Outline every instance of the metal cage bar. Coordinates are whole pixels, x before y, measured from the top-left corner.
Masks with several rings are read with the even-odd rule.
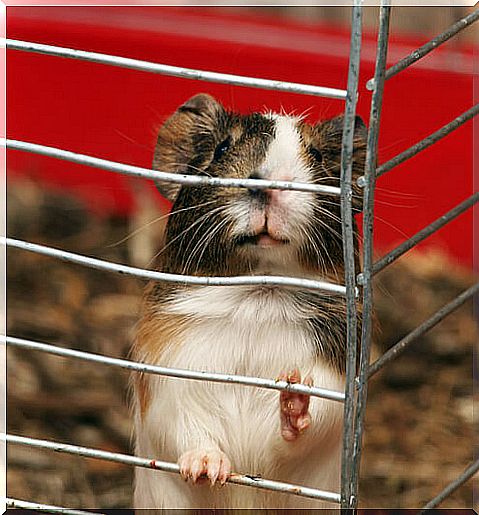
[[[437,48],[442,44],[479,19],[479,10],[476,10],[452,25],[446,30],[419,48],[415,50],[410,54],[388,69],[385,75],[385,80],[387,80],[416,62]],[[374,77],[367,82],[366,87],[371,90],[373,89]]]
[[[35,511],[68,515],[103,515],[102,513],[96,512],[79,510],[68,508],[32,502],[17,499],[9,498],[5,499],[7,508],[32,510]]]
[[[400,164],[411,158],[446,136],[474,117],[479,113],[479,104],[477,104],[469,109],[441,128],[427,137],[412,146],[408,149],[378,167],[376,172],[378,177],[381,176]]]
[[[362,0],[355,0],[352,11],[351,28],[350,57],[348,75],[347,94],[344,119],[344,126],[342,138],[340,183],[341,187],[341,209],[343,248],[345,268],[346,302],[347,313],[346,358],[346,396],[344,410],[343,444],[341,466],[341,508],[347,508],[349,504],[350,492],[350,483],[354,421],[353,417],[355,400],[354,381],[356,373],[357,337],[357,320],[355,262],[355,246],[354,223],[352,204],[353,191],[352,186],[352,172],[355,119],[358,90],[362,27]]]
[[[164,471],[172,473],[179,473],[180,469],[178,464],[169,462],[117,453],[92,448],[61,443],[9,434],[5,435],[1,434],[0,439],[13,444],[18,444],[37,448],[54,450],[56,452],[65,453],[120,463],[132,466]],[[337,493],[292,484],[288,483],[264,479],[258,476],[254,476],[232,473],[227,480],[227,482],[245,486],[292,494],[297,496],[328,501],[332,503],[340,503],[340,495]]]
[[[0,139],[0,144],[5,144],[7,148],[38,154],[100,169],[134,177],[163,182],[179,184],[186,186],[208,186],[259,189],[278,189],[310,192],[331,195],[340,195],[341,190],[337,187],[286,181],[272,181],[260,179],[241,179],[210,177],[162,172],[107,160],[43,145],[9,139],[5,140]]]
[[[460,476],[450,483],[447,487],[428,503],[424,507],[421,513],[422,514],[427,510],[437,507],[440,503],[472,477],[479,471],[479,459],[468,466]]]
[[[337,294],[344,295],[346,290],[344,286],[326,282],[307,279],[278,276],[248,276],[214,277],[192,276],[153,271],[110,262],[57,249],[16,239],[0,237],[0,244],[24,250],[57,258],[63,261],[74,263],[96,269],[137,277],[143,279],[183,284],[221,286],[256,285],[278,285],[290,287],[325,291]]]
[[[479,291],[479,283],[477,283],[442,308],[396,344],[369,367],[369,347],[363,348],[366,331],[363,324],[360,376],[357,380],[360,391],[356,413],[355,446],[353,460],[353,474],[359,469],[361,445],[361,417],[364,417],[364,408],[360,405],[367,394],[367,384],[370,377],[402,352],[413,341],[435,325]],[[364,285],[363,297],[365,301],[366,317],[371,313],[370,306],[366,305],[366,300],[371,283],[372,275],[390,264],[420,241],[433,233],[477,202],[478,194],[476,193],[428,226],[373,265],[371,256],[367,259],[368,250],[372,244],[372,204],[367,207],[364,220],[365,246],[364,272],[358,276],[358,283]],[[358,185],[365,188],[364,199],[368,196],[368,186],[374,189],[375,179],[388,171],[441,139],[477,114],[479,110],[479,105],[476,105],[431,135],[381,166],[368,178],[368,163],[366,163],[366,174],[358,179]],[[419,49],[427,51],[410,62],[403,60],[392,74],[392,68],[382,78],[375,72],[375,77],[368,82],[369,89],[377,90],[385,80],[402,70],[471,23],[479,19],[479,10],[453,25],[450,29]],[[435,507],[479,470],[479,460],[468,467],[461,475],[425,506],[424,511]],[[367,234],[367,218],[371,215],[371,223],[369,234]],[[361,397],[361,388],[364,384],[366,391]],[[365,370],[365,382],[361,381],[363,370]],[[381,39],[381,25],[380,27],[379,39]],[[380,59],[376,60],[377,67]]]
[[[318,387],[290,383],[283,381],[253,377],[228,374],[211,373],[191,370],[170,368],[101,355],[94,353],[76,350],[10,336],[0,336],[0,342],[4,342],[9,346],[38,351],[60,356],[108,365],[142,373],[149,373],[163,376],[231,384],[237,384],[281,391],[285,390],[290,392],[299,393],[340,402],[344,402],[345,397],[344,393]]]
[[[98,53],[16,40],[6,39],[6,48],[86,61],[153,73],[178,77],[186,79],[201,80],[211,82],[273,90],[339,99],[346,99],[346,91],[339,89],[258,78],[206,71],[149,62],[141,60],[109,55]]]
[[[473,206],[479,201],[479,191],[465,200],[421,230],[373,264],[372,273],[374,275],[382,270],[410,250],[416,245],[459,216]],[[362,284],[363,279],[363,275],[359,274],[357,283]]]
[[[414,341],[436,325],[452,312],[463,304],[469,299],[479,292],[479,282],[462,293],[453,300],[444,306],[403,338],[393,346],[370,366],[368,372],[368,376],[371,377],[388,363],[398,356]]]
[[[369,365],[371,341],[372,337],[372,301],[373,230],[374,216],[374,194],[375,190],[377,151],[379,135],[379,128],[383,94],[391,8],[389,0],[381,0],[379,29],[375,70],[375,83],[372,97],[366,153],[365,174],[366,184],[364,190],[363,204],[364,208],[363,229],[363,309],[359,374],[356,385],[358,389],[358,394],[355,416],[354,439],[350,483],[350,489],[349,508],[356,508],[358,500],[358,486],[362,444],[362,437],[366,404],[368,383],[367,373]]]

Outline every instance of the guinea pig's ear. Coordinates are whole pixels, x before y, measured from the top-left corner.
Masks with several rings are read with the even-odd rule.
[[[342,136],[344,124],[344,116],[341,115],[326,121],[322,123],[324,142],[326,145],[331,144],[334,146],[341,146]],[[353,143],[354,141],[354,151],[366,150],[365,148],[367,137],[367,128],[364,122],[360,116],[356,116],[355,119]]]
[[[188,165],[193,156],[194,150],[193,143],[193,135],[199,131],[212,130],[220,113],[224,112],[223,106],[208,94],[197,94],[179,107],[173,115],[168,118],[159,130],[153,161],[153,169],[164,172],[185,174],[194,173],[194,170],[189,169]],[[157,181],[156,185],[161,194],[173,203],[180,188],[179,184],[161,182]]]
[[[340,115],[332,119],[323,122],[320,126],[321,152],[329,157],[329,163],[333,166],[329,169],[334,170],[338,177],[340,173],[341,150],[343,129],[344,125],[344,116]],[[361,117],[356,116],[355,121],[353,141],[353,163],[352,167],[353,187],[353,206],[357,212],[362,210],[362,190],[357,184],[356,179],[364,173],[367,137],[368,130],[364,122]]]

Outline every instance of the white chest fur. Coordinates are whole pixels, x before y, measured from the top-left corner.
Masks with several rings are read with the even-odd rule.
[[[137,452],[175,461],[181,453],[198,446],[217,446],[230,457],[234,470],[239,472],[261,474],[266,477],[333,489],[337,486],[341,414],[342,406],[338,403],[321,399],[312,399],[310,407],[313,426],[292,445],[281,438],[279,424],[279,392],[242,386],[217,384],[187,380],[156,378],[151,383],[152,401],[148,412],[142,421],[137,418]],[[312,375],[315,385],[339,390],[343,389],[343,379],[319,358],[307,320],[311,314],[308,307],[299,305],[290,292],[270,287],[204,287],[179,294],[166,306],[162,306],[163,313],[186,316],[189,321],[186,330],[182,331],[181,342],[172,342],[165,347],[159,364],[173,367],[272,378],[277,377],[281,371],[298,368],[303,376]],[[137,475],[136,497],[137,507],[244,507],[301,506],[297,500],[291,504],[280,495],[281,504],[253,490],[236,498],[232,487],[221,497],[216,494],[210,499],[201,488],[187,487],[188,497],[184,492],[169,497],[152,486],[152,477],[142,472]],[[176,479],[166,479],[172,492],[176,491]]]
[[[274,288],[226,287],[206,287],[177,297],[168,308],[168,312],[189,316],[192,321],[191,327],[187,332],[184,348],[174,350],[176,364],[188,368],[202,367],[214,371],[271,377],[278,374],[284,366],[294,367],[312,360],[314,351],[308,326],[305,322],[307,312],[294,304],[288,293]]]

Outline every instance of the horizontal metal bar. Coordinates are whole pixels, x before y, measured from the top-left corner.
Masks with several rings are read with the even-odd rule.
[[[175,463],[168,462],[152,459],[139,457],[62,443],[7,434],[1,434],[0,439],[10,443],[23,445],[37,448],[48,449],[58,452],[105,460],[133,466],[159,470],[174,473],[179,473],[179,466]],[[309,498],[325,500],[334,503],[340,503],[340,494],[288,483],[264,479],[257,476],[251,476],[240,474],[232,473],[226,482],[263,489],[286,493]]]
[[[251,77],[200,70],[162,64],[122,57],[61,47],[9,39],[6,39],[6,48],[75,59],[153,73],[178,77],[182,78],[249,87],[266,89],[345,100],[347,94],[345,90],[334,88]]]
[[[428,319],[421,324],[408,334],[392,347],[371,365],[368,370],[368,378],[376,373],[388,363],[398,356],[415,340],[436,325],[452,312],[463,304],[470,298],[479,292],[479,282],[463,292],[452,301],[441,308]]]
[[[180,275],[143,269],[110,262],[41,245],[10,238],[0,237],[0,244],[24,250],[57,258],[63,261],[74,263],[96,269],[137,277],[143,279],[182,284],[197,285],[220,286],[261,285],[271,285],[325,291],[345,296],[346,287],[323,281],[319,281],[308,279],[277,276],[266,276],[262,275],[250,276],[217,277]]]
[[[459,116],[449,123],[400,154],[378,167],[376,172],[378,177],[422,151],[446,136],[479,113],[479,104],[477,104]]]
[[[479,10],[475,10],[464,18],[451,25],[448,29],[417,49],[412,52],[407,56],[391,67],[386,71],[385,80],[387,80],[419,60],[458,33],[479,19]],[[369,90],[373,90],[374,84],[374,77],[366,83],[366,88]]]
[[[256,179],[245,179],[221,178],[163,172],[107,160],[43,145],[8,139],[0,139],[0,143],[10,149],[23,151],[55,158],[108,171],[139,178],[143,178],[156,181],[179,184],[187,186],[203,186],[207,185],[220,187],[261,189],[277,189],[309,192],[340,196],[341,191],[339,187],[297,182]]]
[[[429,225],[401,244],[376,262],[373,266],[372,273],[376,274],[399,258],[419,243],[466,211],[479,201],[479,191],[434,221]],[[362,284],[363,280],[362,274],[359,274],[357,279],[359,284]]]
[[[305,394],[315,397],[323,398],[344,403],[345,397],[344,393],[322,388],[300,384],[294,384],[284,381],[229,374],[210,373],[206,372],[171,368],[137,362],[66,348],[20,338],[0,335],[0,342],[6,343],[10,346],[49,353],[54,355],[109,365],[143,373],[149,373],[164,376],[233,384],[237,384],[281,391],[286,390],[290,392]]]
[[[85,511],[49,505],[16,499],[10,498],[6,498],[6,504],[7,508],[24,509],[42,512],[53,513],[68,515],[103,515],[98,512],[89,511]]]
[[[422,515],[426,510],[431,509],[436,507],[445,499],[458,488],[466,482],[476,474],[479,470],[479,459],[478,459],[467,467],[461,475],[457,479],[452,482],[439,494],[426,505],[421,512]]]

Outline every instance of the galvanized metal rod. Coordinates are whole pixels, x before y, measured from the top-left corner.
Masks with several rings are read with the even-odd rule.
[[[462,293],[453,300],[440,309],[429,318],[404,337],[373,363],[369,368],[367,377],[371,377],[387,364],[404,352],[409,345],[436,325],[448,315],[466,302],[470,298],[479,292],[479,282]]]
[[[156,63],[135,59],[73,49],[16,40],[6,39],[6,48],[75,59],[153,73],[189,79],[249,87],[265,89],[339,99],[346,99],[346,91],[340,89],[327,87],[251,77],[193,69]]]
[[[0,145],[5,145],[10,149],[28,152],[46,156],[125,175],[157,181],[180,184],[186,186],[210,186],[236,188],[265,189],[277,189],[312,192],[339,196],[341,191],[338,187],[287,181],[272,181],[260,179],[244,179],[222,178],[162,172],[107,160],[52,147],[22,141],[0,138]]]
[[[374,263],[372,271],[373,275],[379,272],[403,255],[419,243],[466,211],[479,201],[479,191],[440,217],[423,229],[419,231],[413,236]],[[358,280],[359,285],[363,283],[364,279],[363,275],[359,273]]]
[[[125,369],[142,373],[149,373],[163,376],[231,384],[238,384],[280,391],[284,390],[295,393],[299,393],[340,402],[344,401],[345,397],[344,393],[318,387],[290,383],[283,381],[238,375],[213,373],[198,371],[165,367],[106,356],[94,353],[76,350],[10,336],[0,335],[0,342],[5,342],[8,346],[43,352],[64,357],[77,359]]]
[[[446,125],[393,158],[380,166],[375,170],[378,178],[400,164],[404,162],[430,146],[446,136],[471,119],[479,113],[479,104],[477,104]],[[364,179],[360,177],[357,184],[361,186],[364,185]]]
[[[115,462],[138,467],[160,470],[172,473],[179,473],[179,466],[175,463],[167,462],[148,458],[144,458],[79,446],[20,436],[7,434],[1,434],[0,439],[8,443],[17,444],[44,449],[49,449],[58,452]],[[340,495],[336,493],[292,484],[264,479],[254,476],[232,473],[227,480],[227,482],[262,489],[276,491],[309,498],[325,500],[334,503],[339,503]]]
[[[6,504],[7,508],[24,509],[42,512],[62,514],[65,515],[103,515],[98,512],[86,511],[79,510],[43,504],[33,502],[10,498],[6,498]]]
[[[416,62],[458,33],[479,19],[479,10],[476,10],[457,22],[450,26],[448,29],[414,51],[387,70],[385,76],[385,81]],[[374,78],[371,78],[366,85],[367,89],[372,90],[374,83]]]
[[[360,62],[362,26],[362,0],[355,0],[352,11],[350,53],[346,104],[344,118],[344,126],[342,138],[340,183],[342,192],[341,197],[341,209],[343,248],[345,268],[346,300],[347,311],[346,366],[346,397],[343,418],[344,422],[341,473],[341,508],[348,508],[350,496],[350,478],[351,474],[355,394],[356,361],[357,347],[357,317],[355,273],[355,247],[354,220],[352,206],[352,199],[353,193],[352,182],[353,147]]]
[[[390,11],[390,0],[382,0],[381,2],[375,73],[375,85],[372,97],[366,155],[365,172],[366,184],[364,189],[363,248],[363,273],[364,277],[362,331],[359,375],[357,384],[358,394],[355,423],[352,472],[351,473],[351,489],[350,508],[357,507],[359,474],[362,446],[362,437],[367,396],[368,378],[367,374],[369,366],[372,331],[372,317],[373,301],[372,280],[373,246],[374,198],[376,176],[375,172],[376,166],[380,119],[388,43]]]
[[[477,460],[467,467],[461,475],[457,479],[452,482],[439,494],[426,505],[421,513],[425,513],[425,510],[431,509],[436,507],[445,499],[462,485],[475,475],[479,470],[479,458]]]
[[[141,279],[160,281],[181,284],[219,286],[260,285],[270,285],[326,291],[336,294],[345,295],[346,290],[345,286],[316,280],[278,276],[244,276],[222,277],[196,276],[173,274],[138,268],[102,260],[20,240],[9,238],[0,237],[0,244],[56,258],[66,262],[74,263],[96,269],[137,277]]]

